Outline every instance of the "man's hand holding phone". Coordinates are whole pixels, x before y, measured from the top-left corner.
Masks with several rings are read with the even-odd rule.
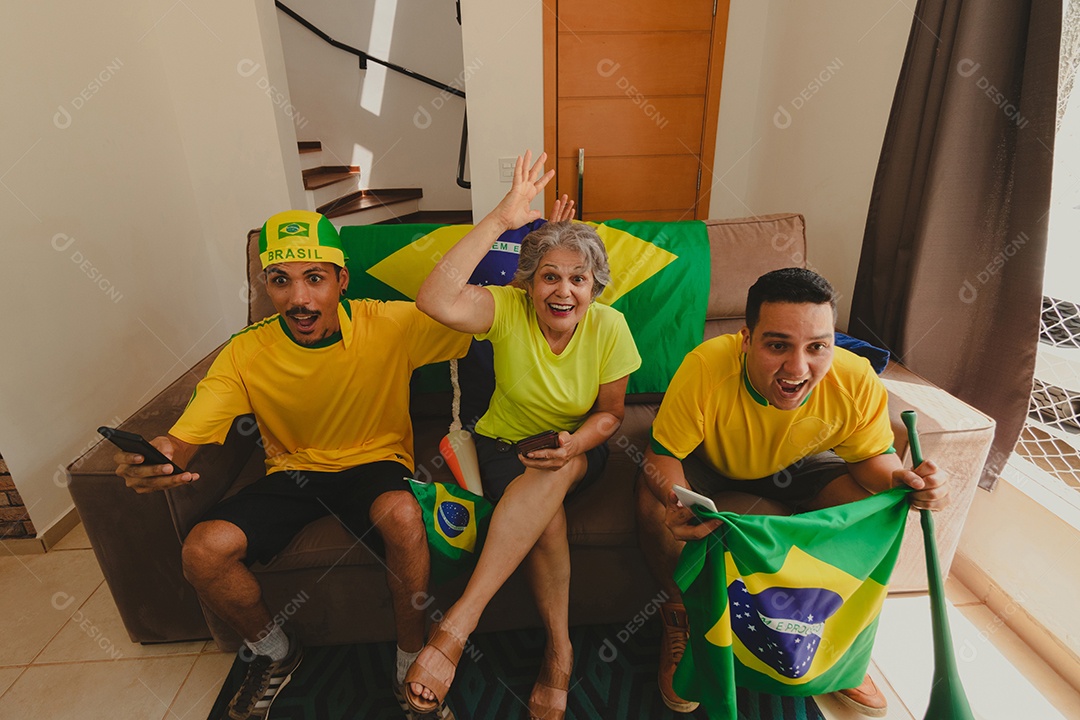
[[[721,522],[717,520],[702,521],[690,508],[691,505],[699,505],[716,513],[716,507],[712,500],[685,487],[672,484],[667,499],[665,511],[665,523],[676,540],[684,542],[690,540],[702,539],[720,527]]]
[[[181,470],[181,459],[186,465],[194,453],[195,446],[188,445],[168,436],[159,436],[147,442],[151,447],[141,451],[129,444],[114,455],[114,459],[117,463],[116,474],[125,480],[127,486],[139,493],[152,492],[186,484],[199,479],[199,474]],[[118,440],[108,433],[101,433],[120,447]],[[153,457],[152,449],[158,451],[162,457]],[[160,463],[162,459],[170,461],[166,463]]]

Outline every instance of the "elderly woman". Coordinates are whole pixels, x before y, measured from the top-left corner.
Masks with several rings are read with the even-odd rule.
[[[439,708],[453,679],[461,652],[488,602],[522,561],[548,635],[543,664],[529,701],[530,716],[547,719],[564,717],[573,658],[568,625],[570,562],[564,501],[568,494],[599,476],[607,456],[606,442],[621,424],[628,376],[641,362],[625,320],[617,310],[592,302],[610,280],[606,251],[595,231],[585,225],[552,221],[526,236],[521,247],[517,272],[510,287],[479,287],[465,282],[502,232],[520,227],[540,216],[528,206],[555,173],[541,174],[545,153],[530,167],[531,152],[517,159],[512,187],[501,203],[443,257],[421,287],[416,306],[431,317],[452,328],[493,342],[496,387],[488,410],[474,430],[485,494],[496,502],[484,548],[462,597],[453,605],[407,674],[405,691],[410,707],[422,714]],[[558,430],[556,447],[519,454],[512,443],[546,430]],[[572,204],[564,199],[556,204],[555,220],[569,217]]]

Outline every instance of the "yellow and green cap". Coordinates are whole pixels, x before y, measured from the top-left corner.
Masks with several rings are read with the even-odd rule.
[[[338,232],[325,216],[311,211],[291,210],[276,214],[269,218],[261,229],[259,240],[259,253],[263,269],[272,264],[284,262],[329,262],[344,268],[347,260]]]

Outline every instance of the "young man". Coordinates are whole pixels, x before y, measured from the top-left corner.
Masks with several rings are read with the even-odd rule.
[[[912,471],[904,470],[892,447],[893,437],[888,415],[886,390],[866,360],[834,346],[835,291],[824,278],[806,269],[792,268],[766,273],[748,290],[746,324],[738,334],[724,335],[705,342],[687,355],[671,382],[655,421],[637,493],[640,539],[650,569],[670,599],[661,609],[664,626],[658,679],[665,704],[677,712],[692,712],[699,704],[680,699],[671,688],[674,671],[685,650],[688,634],[685,610],[673,574],[686,540],[703,538],[719,526],[718,520],[694,525],[692,512],[678,503],[671,486],[683,485],[713,498],[719,510],[758,514],[789,514],[840,505],[904,484],[913,488],[912,506],[937,510],[946,504],[945,480],[929,460]],[[886,714],[886,701],[868,675],[860,687],[839,692],[840,700],[864,714],[879,717]]]
[[[266,454],[267,475],[211,509],[191,531],[183,544],[183,570],[203,601],[245,639],[240,656],[250,659],[246,677],[229,707],[228,718],[264,718],[304,654],[297,638],[274,623],[250,564],[270,561],[307,524],[332,512],[385,561],[394,610],[398,644],[395,692],[399,694],[404,674],[424,642],[424,615],[409,599],[427,588],[430,561],[420,509],[407,483],[414,470],[411,423],[408,411],[410,375],[420,365],[464,356],[471,337],[448,329],[419,312],[412,303],[343,299],[349,280],[340,237],[327,219],[313,212],[291,211],[272,216],[261,229],[260,252],[268,293],[278,314],[242,330],[226,344],[170,432],[151,441],[166,457],[187,468],[199,445],[222,442],[237,416],[254,412]],[[148,492],[198,481],[198,473],[171,474],[171,465],[142,466],[143,457],[119,452],[117,473],[137,492]],[[451,718],[445,704],[428,717]]]

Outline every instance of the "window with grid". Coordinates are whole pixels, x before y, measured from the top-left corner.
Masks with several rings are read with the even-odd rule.
[[[1038,477],[1041,482],[1054,484],[1057,495],[1080,507],[1080,92],[1073,92],[1080,59],[1080,1],[1064,0],[1064,7],[1052,195],[1044,289],[1035,377],[1029,403],[1029,417],[1015,449],[1012,465],[1029,477]]]

